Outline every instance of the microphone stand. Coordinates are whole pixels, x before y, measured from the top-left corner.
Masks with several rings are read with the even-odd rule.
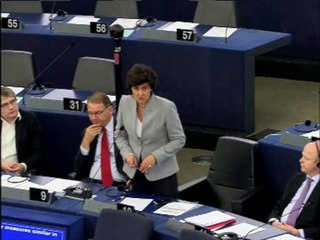
[[[121,74],[122,68],[121,42],[123,35],[124,30],[122,26],[118,24],[115,24],[110,27],[110,35],[113,39],[115,41],[114,58],[115,75],[116,105],[116,109],[118,109],[119,102],[122,95],[122,78]]]

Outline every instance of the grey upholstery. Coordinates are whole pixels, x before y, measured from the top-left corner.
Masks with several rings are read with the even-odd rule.
[[[136,1],[129,0],[115,1],[104,1],[100,0],[102,1],[97,1],[94,16],[99,17],[113,17],[132,18],[138,18],[138,10]]]
[[[236,17],[235,6],[235,2],[226,0],[227,1],[216,1],[204,0],[202,1],[198,1],[193,22],[210,25],[219,26],[235,27],[237,26]]]
[[[12,1],[1,1],[1,12],[7,13],[5,12],[22,13],[42,13],[43,11],[41,1],[14,1],[10,0]]]
[[[201,203],[222,209],[259,220],[266,220],[264,218],[267,213],[262,209],[256,210],[262,205],[263,195],[261,184],[261,167],[259,159],[258,142],[244,138],[228,136],[221,136],[218,140],[211,165],[206,179],[198,184],[180,192],[180,198],[192,201],[198,201]]]
[[[141,240],[151,240],[153,235],[153,229],[154,225],[151,219],[138,213],[121,211],[122,210],[110,209],[103,209],[100,214],[96,227],[94,240]]]
[[[182,229],[179,235],[178,240],[218,240],[217,238],[210,236],[210,235],[203,232],[198,231],[189,229]]]
[[[87,56],[79,58],[72,86],[74,89],[92,91],[102,91],[108,93],[115,93],[115,79],[114,60],[104,58],[90,57]]]
[[[1,50],[1,83],[6,86],[11,86],[26,87],[30,85],[34,81],[35,75],[35,71],[34,58],[32,53],[27,51],[9,50]]]

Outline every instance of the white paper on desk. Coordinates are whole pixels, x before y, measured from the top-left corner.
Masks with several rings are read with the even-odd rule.
[[[111,25],[117,24],[121,25],[124,29],[132,29],[136,27],[137,25],[137,21],[138,23],[139,19],[135,19],[121,18],[117,18]]]
[[[211,212],[203,214],[190,217],[186,218],[185,221],[186,221],[193,224],[203,226],[212,226],[212,225],[224,222],[235,219],[234,217],[220,211],[211,211]]]
[[[4,187],[16,188],[20,185],[25,181],[27,181],[26,178],[27,177],[15,176],[3,175],[5,176],[2,176],[1,186]]]
[[[196,207],[197,205],[196,203],[184,202],[171,202],[154,211],[155,214],[161,214],[173,216],[178,216]]]
[[[203,36],[208,37],[219,37],[223,38],[231,36],[234,32],[238,30],[238,28],[226,27],[215,27],[217,26],[213,27],[204,34]]]
[[[29,190],[30,188],[45,189],[49,190],[41,185],[28,181],[25,181],[23,182],[15,188],[20,189]]]
[[[71,24],[75,24],[90,25],[90,22],[96,22],[100,20],[100,18],[96,18],[91,16],[76,16],[74,17],[66,23]]]
[[[6,86],[9,88],[14,91],[15,94],[17,95],[25,89],[22,87],[18,87]]]
[[[310,132],[300,135],[308,138],[315,137],[320,138],[320,130],[317,130]]]
[[[11,176],[9,175],[4,174],[6,175],[1,175],[1,181],[5,181]]]
[[[121,204],[130,205],[128,206],[133,206],[135,210],[139,211],[143,211],[153,200],[154,199],[150,199],[138,198],[127,197],[121,201]]]
[[[1,13],[1,18],[7,18],[10,14],[11,13]]]
[[[63,192],[63,190],[69,187],[77,185],[81,182],[80,181],[64,179],[59,178],[55,178],[55,179],[51,181],[45,185],[42,186],[42,188],[48,189],[50,191],[59,192]]]
[[[267,240],[300,240],[305,238],[299,238],[301,237],[294,236],[290,234],[282,234],[284,235],[280,235],[275,237],[268,238]]]
[[[176,21],[178,22],[174,22],[170,24],[165,25],[165,27],[161,27],[157,30],[173,31],[177,31],[177,29],[192,29],[199,25],[198,23],[186,22]]]
[[[237,234],[240,236],[244,237],[245,236],[249,233],[249,235],[255,233],[265,230],[265,229],[260,227],[258,228],[257,227],[257,226],[252,225],[247,223],[239,223],[241,224],[237,224],[226,228],[224,228],[213,232],[220,234],[218,233],[229,232],[233,232]],[[254,228],[256,230],[252,231]],[[253,232],[250,232],[251,231]]]

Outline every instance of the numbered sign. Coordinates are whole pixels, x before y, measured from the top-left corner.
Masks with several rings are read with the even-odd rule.
[[[18,18],[1,18],[1,25],[2,29],[6,29],[21,30],[22,28],[22,24]]]
[[[44,202],[49,202],[50,198],[50,195],[47,189],[30,188],[30,200]]]
[[[108,24],[99,22],[90,22],[90,31],[91,33],[102,34],[108,34],[109,30],[109,28]]]
[[[192,42],[195,41],[195,34],[193,30],[187,29],[177,29],[177,40],[184,41]]]
[[[64,110],[75,111],[82,111],[82,100],[80,99],[67,98],[63,98]]]
[[[136,212],[135,208],[132,206],[127,205],[119,203],[117,205],[117,209],[120,210],[130,212]]]

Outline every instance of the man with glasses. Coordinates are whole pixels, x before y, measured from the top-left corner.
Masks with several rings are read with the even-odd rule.
[[[123,160],[117,161],[118,151],[115,146],[114,141],[114,126],[113,109],[112,104],[108,96],[102,92],[96,92],[88,98],[87,105],[87,113],[92,124],[84,130],[80,148],[75,158],[74,166],[76,174],[76,179],[81,179],[90,178],[90,181],[101,183],[104,185],[112,185],[116,186],[125,184],[126,178],[122,170],[123,164]],[[104,153],[108,155],[108,162],[104,164]],[[108,170],[111,175],[105,177],[109,179],[104,180],[104,176]],[[104,140],[103,132],[105,132],[106,139]]]
[[[1,170],[5,172],[23,172],[36,169],[38,163],[42,155],[42,145],[40,127],[36,116],[31,112],[29,112],[19,109],[16,96],[13,90],[7,87],[1,87]]]

